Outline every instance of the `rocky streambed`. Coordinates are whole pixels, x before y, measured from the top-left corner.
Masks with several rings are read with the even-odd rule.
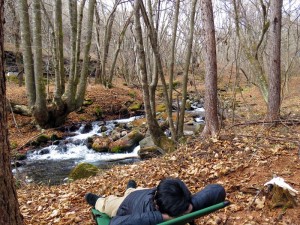
[[[36,147],[32,147],[26,154],[13,162],[13,171],[16,176],[27,182],[43,183],[51,185],[60,184],[67,181],[70,171],[77,165],[84,162],[92,164],[103,170],[117,164],[127,164],[164,154],[164,150],[155,146],[150,138],[146,134],[146,120],[142,117],[132,117],[127,119],[114,120],[105,122],[101,121],[97,121],[90,123],[75,124],[71,126],[65,127],[61,130],[65,133],[64,137],[49,137],[41,136],[37,138],[40,142]],[[185,135],[191,135],[199,131],[203,125],[203,121],[204,109],[195,106],[186,112],[187,118],[184,128]],[[169,132],[166,128],[165,132],[168,137]],[[164,124],[163,119],[159,123]],[[40,143],[43,143],[41,147]]]

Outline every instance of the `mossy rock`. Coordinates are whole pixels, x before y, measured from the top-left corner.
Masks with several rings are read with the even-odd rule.
[[[74,167],[70,173],[69,178],[70,179],[74,181],[79,179],[86,178],[93,176],[96,176],[97,174],[100,170],[99,168],[91,164],[87,163],[80,163],[75,168]]]
[[[50,137],[46,135],[42,134],[43,135],[38,136],[36,140],[37,144],[38,142],[39,144],[48,142],[50,139]]]
[[[89,99],[85,99],[83,103],[83,106],[88,106],[93,104],[93,100]]]
[[[112,146],[111,152],[114,153],[118,153],[122,152],[122,147],[120,146],[114,146],[113,148]]]
[[[148,159],[156,157],[163,155],[164,155],[164,151],[160,148],[154,145],[153,146],[149,146],[142,149],[141,148],[139,152],[138,153],[139,157],[144,160],[144,159]]]
[[[106,137],[99,137],[93,140],[92,141],[92,146],[91,144],[92,149],[96,151],[97,152],[108,152],[109,150],[109,145],[111,142],[110,138]]]
[[[133,130],[128,134],[121,138],[113,142],[109,145],[111,152],[124,152],[132,150],[144,137],[144,135],[138,131],[137,130]]]
[[[165,104],[160,104],[156,106],[156,111],[159,112],[165,112],[166,111],[166,107]]]
[[[176,150],[176,146],[175,142],[170,139],[166,136],[162,136],[159,141],[159,145],[165,152],[170,153]]]
[[[142,105],[140,102],[135,102],[131,104],[128,108],[130,111],[136,111],[140,109]]]

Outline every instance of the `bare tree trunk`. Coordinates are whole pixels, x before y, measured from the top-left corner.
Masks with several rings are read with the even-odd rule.
[[[19,10],[21,33],[22,44],[23,52],[24,70],[25,74],[25,82],[27,93],[29,105],[30,107],[34,106],[36,99],[35,82],[34,78],[33,57],[31,46],[31,38],[29,18],[28,9],[28,5],[27,0],[18,0]]]
[[[40,0],[33,0],[33,40],[34,62],[35,85],[36,89],[36,102],[34,107],[33,114],[35,118],[39,125],[45,125],[48,121],[48,113],[46,105],[46,99],[45,86],[43,80],[43,73],[42,50],[42,44],[41,15],[41,9]]]
[[[150,101],[149,87],[148,82],[146,68],[146,63],[144,47],[140,19],[140,4],[141,4],[140,0],[135,0],[134,7],[134,18],[135,26],[136,46],[137,50],[138,60],[139,73],[141,77],[143,94],[145,111],[146,116],[149,130],[151,136],[155,144],[159,145],[159,141],[161,134],[162,136],[162,132],[160,129],[156,119],[154,118],[151,110]]]
[[[75,96],[76,88],[75,84],[76,70],[77,65],[76,64],[76,39],[78,30],[77,29],[77,22],[76,24],[77,18],[77,3],[73,0],[69,0],[69,12],[70,16],[71,34],[71,52],[70,65],[68,81],[65,93],[66,100],[67,106],[69,111],[73,110],[74,107],[75,109]]]
[[[95,82],[97,84],[101,83],[102,85],[104,82],[104,78],[102,77],[101,54],[101,48],[100,31],[101,27],[100,22],[100,18],[97,7],[97,3],[95,6],[95,20],[96,24],[95,26],[96,32],[96,36],[97,54],[97,63],[96,67]]]
[[[189,69],[192,51],[195,22],[195,17],[197,0],[193,0],[191,4],[191,13],[190,26],[188,43],[187,50],[186,58],[184,68],[184,73],[182,89],[182,95],[180,113],[178,120],[178,126],[177,130],[178,134],[177,133],[178,138],[183,136],[183,132],[184,120],[185,110],[187,94],[187,86]]]
[[[270,52],[269,84],[268,107],[268,120],[277,120],[280,115],[280,106],[281,96],[280,98],[281,90],[281,30],[282,12],[282,8],[283,0],[278,0],[276,1],[271,1],[271,21],[270,38],[269,42]]]
[[[171,130],[172,138],[175,141],[177,139],[174,125],[172,117],[172,109],[168,106],[170,106],[168,92],[166,83],[163,70],[160,53],[158,44],[157,39],[157,32],[150,22],[145,9],[143,2],[142,1],[139,3],[144,21],[147,27],[149,32],[149,36],[153,52],[154,52],[155,58],[157,65],[158,75],[159,73],[160,77],[163,87],[164,97],[168,119],[170,130]]]
[[[88,16],[87,23],[87,27],[89,28],[86,35],[86,43],[84,51],[83,62],[80,79],[77,89],[76,98],[76,108],[80,107],[82,104],[84,100],[86,89],[87,81],[88,69],[89,59],[89,55],[92,37],[93,27],[93,20],[95,4],[96,0],[90,0],[89,2],[88,13],[87,18]]]
[[[114,73],[117,60],[120,50],[121,45],[124,39],[126,31],[128,27],[131,22],[131,19],[133,15],[133,10],[125,23],[123,28],[119,36],[118,45],[114,55],[113,62],[111,67],[109,76],[108,81],[108,86],[112,86],[112,81]]]
[[[57,51],[57,56],[59,64],[57,65],[59,70],[58,76],[57,79],[58,79],[56,87],[56,92],[55,96],[57,100],[60,99],[65,90],[65,81],[64,60],[63,40],[62,19],[62,1],[60,0],[55,0],[54,20],[55,36],[55,40]]]
[[[176,0],[175,12],[174,17],[173,29],[172,34],[172,38],[171,53],[170,66],[169,89],[169,99],[170,106],[168,107],[172,107],[173,95],[173,89],[174,73],[174,69],[175,53],[175,49],[177,33],[178,21],[180,5],[180,0]]]
[[[205,123],[206,121],[205,127],[202,133],[203,136],[208,136],[210,135],[215,136],[218,134],[219,126],[217,111],[217,62],[216,51],[215,30],[213,13],[212,0],[201,0],[201,10],[204,28],[205,42],[205,63],[206,67],[205,82]]]
[[[109,84],[108,79],[109,79],[106,74],[106,65],[109,51],[109,47],[111,39],[112,31],[112,27],[114,22],[115,16],[115,14],[117,7],[120,2],[120,0],[115,0],[115,2],[112,11],[109,16],[106,22],[105,29],[104,39],[103,46],[104,49],[103,50],[102,60],[101,67],[102,65],[101,73],[102,71],[102,76],[104,79],[104,85],[109,88]]]
[[[0,116],[0,179],[0,210],[1,214],[0,219],[0,224],[15,225],[23,225],[23,220],[19,208],[19,206],[17,198],[17,194],[15,186],[15,181],[12,174],[11,169],[10,153],[8,135],[6,101],[6,87],[5,83],[4,62],[4,34],[3,30],[4,18],[4,0],[0,0]]]
[[[147,38],[147,48],[146,55],[148,55],[148,74],[148,81],[150,82],[149,86],[150,102],[151,109],[153,117],[156,118],[156,92],[158,81],[158,63],[155,54],[151,51]],[[148,6],[149,16],[149,24],[150,22],[152,28],[155,28],[153,16],[154,15],[153,10],[153,8],[150,0],[147,1]],[[155,13],[156,19],[157,22],[159,20],[160,10],[161,9],[157,8],[157,13]],[[158,3],[158,7],[160,7],[160,0],[159,0],[155,2]],[[149,35],[153,35],[150,29],[148,31]],[[155,29],[158,30],[158,22]]]
[[[87,0],[81,0],[81,1],[78,12],[77,29],[76,47],[76,51],[75,66],[74,79],[74,83],[72,83],[76,86],[78,84],[79,78],[79,65],[78,65],[80,60],[80,56],[81,42],[82,24],[83,16],[83,12],[86,1]]]

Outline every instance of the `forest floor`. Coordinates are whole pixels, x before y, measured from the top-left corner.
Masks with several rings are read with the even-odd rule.
[[[281,113],[283,119],[275,125],[267,123],[265,119],[266,107],[258,90],[254,87],[244,87],[236,93],[236,98],[239,105],[235,111],[235,120],[232,119],[232,113],[227,113],[228,118],[223,121],[219,139],[208,139],[204,140],[199,136],[192,136],[174,152],[159,158],[155,158],[130,165],[115,166],[111,169],[101,172],[98,176],[56,186],[50,186],[22,183],[18,191],[18,196],[21,210],[26,224],[83,224],[88,225],[95,224],[91,217],[90,208],[84,201],[84,193],[91,192],[103,195],[114,194],[123,195],[128,179],[135,179],[140,186],[147,187],[152,187],[158,184],[159,180],[164,177],[179,177],[184,181],[193,193],[200,190],[206,185],[212,183],[223,184],[227,192],[227,199],[232,202],[231,206],[197,220],[197,224],[234,224],[238,225],[271,224],[300,224],[300,214],[299,206],[292,208],[279,207],[274,209],[269,206],[269,198],[265,192],[264,184],[275,175],[282,177],[296,190],[300,190],[300,151],[299,147],[300,125],[299,99],[300,93],[299,84],[300,78],[293,78],[290,83],[289,91],[284,94]],[[94,103],[82,112],[78,113],[71,113],[66,123],[79,122],[94,119],[94,104],[100,105],[105,117],[116,116],[116,112],[124,103],[132,98],[132,88],[120,85],[109,90],[97,85],[89,85],[87,94],[87,98],[93,99]],[[15,115],[15,120],[10,112],[9,117],[9,138],[12,146],[19,148],[41,132],[34,126],[30,117]],[[7,86],[7,94],[9,101],[26,104],[25,90],[8,81]],[[228,101],[232,98],[233,94],[229,89],[222,98]],[[141,99],[141,93],[135,88],[136,98]],[[43,132],[51,133],[53,129]],[[297,202],[300,197],[296,197]]]

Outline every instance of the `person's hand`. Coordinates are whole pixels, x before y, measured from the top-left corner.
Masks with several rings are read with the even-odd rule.
[[[162,214],[163,220],[165,221],[173,219],[173,217],[172,217],[167,214]]]

